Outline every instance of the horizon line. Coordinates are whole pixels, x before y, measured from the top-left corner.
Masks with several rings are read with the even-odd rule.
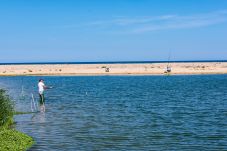
[[[125,64],[130,63],[128,64],[141,63],[169,63],[167,62],[173,63],[194,62],[227,62],[227,58],[226,60],[220,59],[222,60],[215,60],[211,59],[213,60],[174,60],[170,61],[166,60],[152,61],[153,60],[149,61],[76,61],[49,61],[33,62],[0,62],[0,65],[11,65],[34,64],[122,64],[120,63]]]

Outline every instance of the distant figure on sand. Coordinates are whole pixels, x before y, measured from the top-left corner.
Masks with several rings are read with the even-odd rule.
[[[168,65],[166,70],[169,74],[171,71],[171,67],[169,66]]]
[[[38,88],[40,100],[40,110],[41,112],[45,112],[45,103],[44,90],[47,89],[52,88],[50,87],[45,86],[44,81],[43,79],[40,79],[38,83]]]
[[[168,64],[167,67],[164,73],[166,74],[170,74],[171,72],[171,68]]]

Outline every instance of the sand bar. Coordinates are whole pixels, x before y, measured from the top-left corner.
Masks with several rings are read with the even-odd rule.
[[[21,65],[0,65],[0,76],[7,76],[30,75],[131,75],[163,75],[168,63],[146,63],[144,64],[34,64],[29,65],[25,64]],[[172,69],[171,74],[227,74],[227,62],[195,62],[191,63],[170,63]]]

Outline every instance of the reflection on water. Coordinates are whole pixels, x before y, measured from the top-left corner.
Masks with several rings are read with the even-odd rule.
[[[47,84],[56,87],[46,92],[46,113],[37,113],[18,115],[14,118],[17,122],[17,129],[22,131],[34,137],[36,144],[30,150],[118,150],[227,150],[227,136],[226,122],[227,104],[227,75],[206,75],[202,76],[112,76],[70,77],[43,77]],[[40,77],[0,77],[0,86],[7,88],[10,94],[16,102],[16,109],[22,111],[30,111],[31,93],[38,99],[37,92],[37,81]],[[25,97],[24,99],[19,99],[22,84],[23,86]]]
[[[45,119],[45,113],[43,112],[44,113],[40,112],[36,112],[38,113],[33,113],[31,119],[32,122],[35,123],[45,123],[46,122]]]

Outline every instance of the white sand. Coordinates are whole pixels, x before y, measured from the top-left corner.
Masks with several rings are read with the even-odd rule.
[[[166,69],[167,63],[147,63],[145,64],[53,64],[25,65],[0,65],[0,76],[5,76],[28,75],[126,75],[130,74],[137,75],[143,74],[148,75],[162,75]],[[205,62],[201,63],[170,63],[172,70],[171,74],[227,74],[227,62],[214,62],[210,63],[210,62],[205,63]],[[109,68],[109,72],[106,72],[106,68]]]

